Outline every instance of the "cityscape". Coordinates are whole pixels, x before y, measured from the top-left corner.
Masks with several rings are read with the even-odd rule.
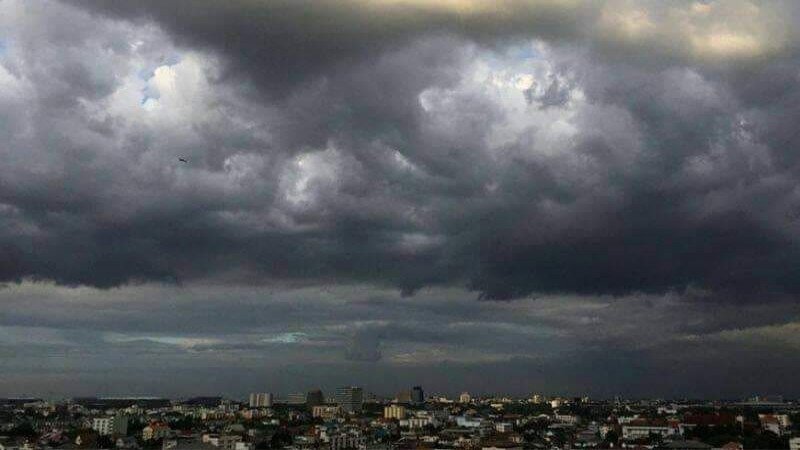
[[[0,450],[98,449],[141,450],[529,450],[616,449],[800,450],[800,0],[0,0]]]
[[[79,397],[55,401],[31,398],[0,399],[0,450],[54,449],[158,449],[253,450],[262,449],[303,450],[512,450],[606,448],[649,449],[800,449],[800,403],[775,394],[728,401],[644,399],[566,397],[535,394],[523,399],[504,396],[472,395],[467,391],[455,396],[428,394],[420,385],[383,399],[357,386],[343,386],[327,394],[318,389],[278,396],[268,392],[250,393],[248,400],[213,397],[174,399],[151,397]]]

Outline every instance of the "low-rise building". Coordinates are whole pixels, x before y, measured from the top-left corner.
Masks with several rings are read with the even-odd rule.
[[[155,423],[152,423],[142,429],[142,439],[146,441],[167,438],[170,434],[171,430],[168,425],[159,422]]]
[[[324,420],[331,420],[342,414],[341,407],[333,405],[322,405],[318,406],[314,406],[312,409],[312,418],[320,418]]]
[[[651,425],[623,425],[622,430],[623,438],[626,440],[633,440],[647,438],[653,435],[658,435],[662,437],[677,435],[677,429],[669,426]]]
[[[500,433],[509,433],[513,431],[514,427],[512,423],[508,422],[498,422],[494,424],[494,426],[495,430]]]
[[[330,450],[359,449],[366,445],[366,438],[360,434],[352,433],[340,433],[342,434],[330,435]]]

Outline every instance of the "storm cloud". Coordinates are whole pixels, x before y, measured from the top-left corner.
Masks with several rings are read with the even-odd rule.
[[[22,382],[38,363],[70,371],[64,358],[22,358],[16,350],[28,340],[20,329],[48,330],[37,344],[45,356],[77,351],[90,365],[121,345],[140,356],[139,364],[184,354],[187,365],[207,369],[227,364],[219,355],[273,354],[295,364],[339,364],[350,375],[402,365],[439,381],[442,361],[452,361],[467,381],[470,365],[502,362],[522,374],[536,363],[553,372],[576,370],[557,355],[593,362],[611,351],[608,381],[623,365],[640,360],[645,380],[671,364],[685,368],[702,363],[700,356],[683,350],[686,360],[671,360],[676,348],[713,347],[722,362],[740,340],[781,355],[797,347],[786,337],[798,321],[800,234],[796,121],[800,113],[798,10],[795,2],[656,2],[544,0],[346,1],[6,1],[0,2],[0,279],[4,310],[0,323],[8,341],[0,352]],[[186,321],[177,325],[164,305],[180,310]],[[661,392],[688,390],[689,382],[679,380]],[[68,331],[96,330],[78,342]],[[526,321],[512,320],[514,308],[524,308]],[[730,384],[719,393],[739,392],[744,386]],[[769,388],[791,369],[782,366]],[[77,297],[84,312],[69,312]],[[650,335],[644,348],[633,336]]]

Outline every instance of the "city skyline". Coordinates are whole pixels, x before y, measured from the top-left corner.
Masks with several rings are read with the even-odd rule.
[[[326,393],[354,384],[372,392],[392,393],[419,385],[432,392],[560,393],[593,397],[738,398],[774,394],[800,398],[800,131],[800,1],[467,0],[0,0],[0,396],[152,395],[174,397],[261,392],[303,392],[316,386]]]
[[[761,398],[757,397],[738,402],[616,398],[612,400],[534,396],[528,399],[500,398],[475,398],[463,392],[456,401],[435,396],[411,399],[406,391],[393,400],[364,400],[359,386],[338,387],[334,398],[320,403],[320,390],[309,391],[307,403],[295,403],[290,397],[288,402],[257,406],[259,394],[252,394],[249,403],[214,396],[172,400],[157,398],[78,398],[56,401],[0,399],[0,443],[5,448],[24,450],[47,449],[150,449],[177,450],[419,450],[423,449],[500,450],[599,448],[640,448],[656,450],[721,450],[780,449],[797,450],[800,446],[800,403],[779,397]],[[420,393],[424,390],[417,385],[411,390]]]

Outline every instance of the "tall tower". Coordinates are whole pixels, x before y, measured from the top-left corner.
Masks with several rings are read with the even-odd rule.
[[[320,389],[309,391],[306,395],[306,404],[309,410],[313,410],[313,407],[322,405],[326,402],[323,394]]]
[[[425,401],[424,392],[421,386],[414,386],[411,391],[411,404],[423,404]]]
[[[336,390],[335,396],[337,404],[341,407],[343,411],[350,413],[359,413],[362,411],[363,401],[363,391],[362,387],[348,386],[346,387],[341,387]]]

